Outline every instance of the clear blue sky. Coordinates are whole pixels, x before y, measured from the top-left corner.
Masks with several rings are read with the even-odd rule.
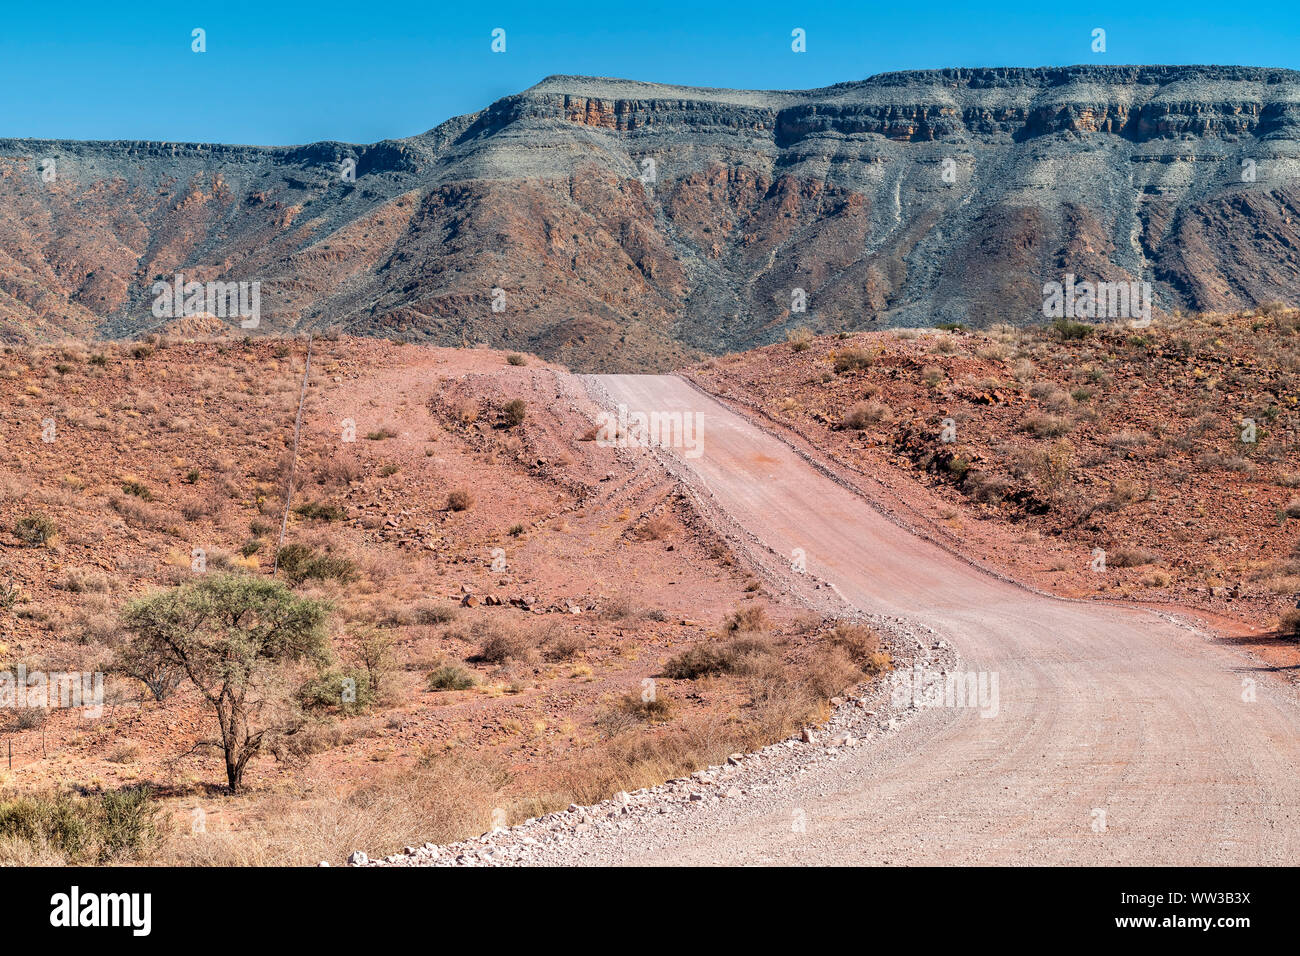
[[[1162,63],[1241,64],[1300,68],[1300,2],[1199,0],[1052,5],[1050,1],[971,4],[934,0],[914,2],[752,2],[726,7],[710,2],[458,3],[419,2],[157,3],[124,0],[5,0],[0,16],[0,135],[87,139],[150,139],[287,145],[325,139],[364,142],[419,133],[456,114],[471,112],[554,73],[591,74],[706,86],[800,89],[863,78],[882,71],[960,66]],[[795,26],[807,30],[807,53],[792,54],[789,35]],[[1095,55],[1090,46],[1093,27],[1107,29],[1107,53]],[[207,53],[191,53],[191,29],[206,29]],[[506,53],[491,53],[491,30],[506,29]]]

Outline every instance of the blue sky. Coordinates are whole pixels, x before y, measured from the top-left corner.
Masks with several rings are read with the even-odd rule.
[[[468,3],[445,5],[436,2],[178,3],[6,0],[0,19],[0,136],[94,139],[146,139],[287,145],[325,139],[364,142],[419,133],[456,114],[471,112],[554,73],[592,74],[707,86],[800,89],[863,78],[883,71],[951,66],[1159,63],[1229,63],[1300,68],[1300,4],[1275,2],[1096,3],[1053,10],[1040,1],[969,4],[936,0],[842,3],[749,3],[721,6],[704,2]],[[791,53],[790,33],[797,26],[807,31],[807,53]],[[1091,30],[1107,30],[1107,53],[1091,52]],[[506,29],[506,53],[491,53],[491,31]],[[206,30],[207,53],[191,52],[193,28]]]

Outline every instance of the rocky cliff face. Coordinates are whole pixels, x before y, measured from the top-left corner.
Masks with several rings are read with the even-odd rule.
[[[0,141],[0,334],[9,339],[131,334],[156,325],[150,288],[159,277],[262,282],[262,331],[347,326],[351,331],[533,350],[583,369],[662,369],[699,354],[764,344],[799,324],[821,331],[905,324],[1041,321],[1045,281],[1149,282],[1157,309],[1222,309],[1300,298],[1300,74],[1244,67],[1072,67],[1036,69],[961,69],[891,74],[805,93],[726,91],[560,76],[412,139],[362,146],[334,143],[275,148],[160,143]]]

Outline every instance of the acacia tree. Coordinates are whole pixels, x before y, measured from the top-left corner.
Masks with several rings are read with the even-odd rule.
[[[206,575],[195,581],[134,601],[123,610],[123,624],[133,636],[128,652],[136,659],[179,668],[215,710],[231,792],[239,792],[246,764],[275,733],[286,730],[283,712],[289,699],[284,678],[290,665],[301,660],[322,668],[330,661],[326,625],[330,609],[326,602],[299,597],[277,580],[241,574]]]

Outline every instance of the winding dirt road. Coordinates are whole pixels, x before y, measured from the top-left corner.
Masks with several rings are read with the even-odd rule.
[[[1206,635],[1146,611],[1057,600],[997,579],[890,522],[861,498],[818,472],[780,441],[673,376],[598,376],[594,385],[633,411],[700,413],[703,454],[678,460],[738,524],[781,555],[803,548],[809,572],[833,583],[847,600],[867,612],[891,614],[928,625],[957,649],[963,670],[998,674],[998,714],[983,718],[977,708],[929,708],[897,733],[850,751],[850,757],[797,782],[778,799],[745,803],[688,827],[667,818],[629,839],[604,835],[587,839],[582,855],[588,861],[660,864],[759,863],[788,864],[1294,864],[1300,854],[1300,709],[1294,689]],[[807,818],[802,833],[790,825],[795,807]]]

